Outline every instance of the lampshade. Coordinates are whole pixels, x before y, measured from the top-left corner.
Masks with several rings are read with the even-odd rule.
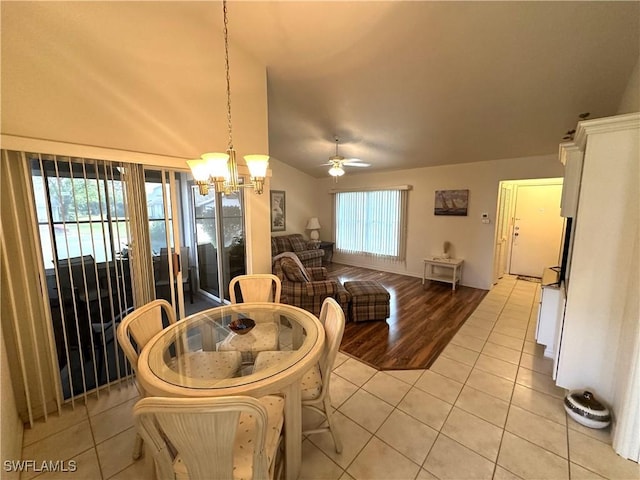
[[[306,226],[307,231],[308,230],[314,230],[321,229],[318,218],[317,217],[314,217],[310,218]]]
[[[319,240],[319,235],[318,231],[321,227],[320,225],[317,217],[314,217],[310,218],[306,226],[306,230],[310,230],[310,237],[312,241],[318,242]]]
[[[244,156],[245,161],[250,172],[250,176],[253,178],[261,177],[262,178],[266,177],[267,169],[268,168],[269,156],[265,155],[254,154]]]
[[[210,152],[208,153],[204,153],[201,157],[207,162],[207,166],[210,176],[214,178],[228,178],[229,174],[229,170],[227,164],[229,157],[228,153],[214,152]]]
[[[191,170],[193,176],[196,181],[205,182],[209,179],[209,171],[208,164],[207,160],[201,158],[199,159],[188,160],[187,163]]]

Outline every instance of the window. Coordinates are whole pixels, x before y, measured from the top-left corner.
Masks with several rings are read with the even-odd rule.
[[[336,240],[336,249],[341,252],[353,254],[361,254],[385,257],[400,260],[404,259],[406,203],[408,187],[404,188],[370,191],[337,192],[335,198]]]
[[[117,168],[79,160],[73,161],[67,157],[51,160],[40,160],[32,155],[32,181],[45,269],[53,268],[54,261],[89,255],[93,256],[96,262],[112,261],[114,252],[118,253],[128,245],[127,219],[123,199],[123,186]]]
[[[152,254],[156,256],[159,255],[162,249],[167,247],[167,234],[166,227],[167,223],[171,226],[172,216],[172,210],[170,190],[170,184],[165,183],[165,191],[163,195],[163,185],[160,180],[150,180],[151,173],[160,173],[145,171],[145,188],[149,226],[149,231]],[[169,241],[173,246],[173,229],[169,228]],[[168,219],[165,223],[165,201],[167,204]]]

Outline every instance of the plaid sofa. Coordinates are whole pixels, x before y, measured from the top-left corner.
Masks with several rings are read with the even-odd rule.
[[[317,267],[305,268],[298,257],[291,252],[285,252],[276,256],[273,261],[273,272],[281,281],[282,287],[281,302],[299,307],[319,316],[324,298],[333,297],[341,306],[346,316],[351,296],[339,281],[327,279],[327,270],[323,267]]]
[[[278,255],[285,252],[294,252],[305,267],[321,267],[324,254],[324,250],[317,248],[317,246],[306,241],[301,234],[288,234],[290,235],[274,236],[271,237],[271,241],[272,259]]]

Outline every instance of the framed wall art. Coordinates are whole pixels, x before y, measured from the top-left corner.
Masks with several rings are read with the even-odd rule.
[[[280,191],[272,190],[270,192],[271,214],[271,231],[275,232],[286,231],[286,210],[285,191]]]
[[[435,196],[434,215],[463,216],[467,216],[469,191],[468,189],[466,190],[435,190]]]

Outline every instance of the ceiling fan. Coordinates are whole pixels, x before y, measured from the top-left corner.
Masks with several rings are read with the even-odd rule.
[[[346,158],[338,154],[339,138],[336,136],[334,137],[336,145],[335,155],[331,156],[328,163],[322,165],[331,166],[328,172],[330,176],[336,177],[344,175],[345,171],[344,168],[345,166],[354,167],[368,167],[372,165],[368,163],[363,162],[359,159],[355,158]]]

